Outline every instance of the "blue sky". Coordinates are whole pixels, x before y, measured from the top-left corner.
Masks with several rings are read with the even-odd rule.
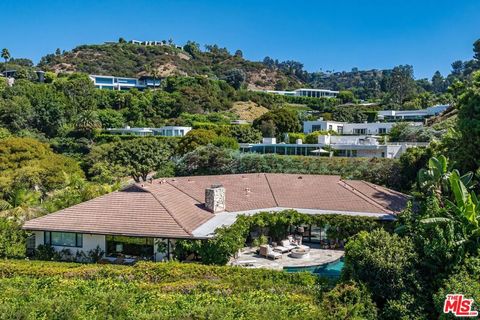
[[[237,1],[177,0],[173,1],[79,0],[50,1],[32,0],[1,0],[0,5],[0,19],[2,27],[0,34],[0,48],[8,47],[13,57],[29,57],[37,63],[40,57],[59,48],[66,51],[80,44],[99,43],[110,40],[116,40],[121,36],[127,39],[159,40],[172,38],[178,45],[193,39],[201,44],[217,44],[230,50],[242,49],[245,57],[254,60],[261,60],[266,56],[283,60],[291,59],[302,62],[308,71],[329,70],[342,71],[356,67],[360,69],[389,68],[401,64],[413,64],[417,78],[430,77],[436,69],[447,75],[452,61],[470,59],[472,55],[472,44],[480,35],[480,0],[459,0],[455,1],[435,0],[398,0],[288,1],[279,0]]]

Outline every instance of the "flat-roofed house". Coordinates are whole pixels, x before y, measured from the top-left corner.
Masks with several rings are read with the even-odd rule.
[[[406,207],[408,198],[401,193],[363,181],[343,180],[339,176],[292,174],[253,173],[226,175],[179,177],[154,180],[150,182],[136,184],[123,189],[59,211],[26,222],[23,227],[34,234],[36,246],[47,244],[53,246],[56,250],[69,249],[74,254],[78,251],[86,252],[98,247],[105,252],[106,257],[113,257],[123,255],[159,261],[170,258],[173,246],[178,239],[207,239],[213,236],[217,227],[232,225],[239,215],[250,215],[265,211],[270,212],[293,209],[303,213],[315,215],[324,214],[335,214],[374,217],[387,220],[395,219],[396,214]]]

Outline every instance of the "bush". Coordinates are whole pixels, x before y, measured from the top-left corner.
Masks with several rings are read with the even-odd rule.
[[[287,273],[270,270],[256,270],[233,267],[216,267],[193,264],[140,262],[133,266],[100,265],[52,262],[0,260],[0,314],[7,319],[24,319],[44,317],[50,319],[105,319],[110,318],[131,319],[269,319],[273,313],[276,319],[319,319],[323,317],[316,302],[318,288],[316,276],[306,273]]]
[[[332,290],[324,294],[320,301],[321,308],[324,312],[324,313],[328,315],[326,319],[330,319],[334,320],[339,319],[377,319],[377,309],[371,298],[371,295],[365,287],[354,282],[348,282],[339,284]]]
[[[414,245],[410,238],[402,238],[397,235],[390,234],[383,230],[374,230],[370,232],[361,232],[351,239],[347,244],[345,248],[345,264],[342,277],[345,279],[351,279],[365,284],[372,294],[373,299],[381,309],[387,301],[400,299],[403,293],[411,293],[418,297],[421,296],[416,267],[417,254],[414,250]]]

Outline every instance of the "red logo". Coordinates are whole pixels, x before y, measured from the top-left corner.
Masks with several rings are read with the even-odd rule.
[[[443,312],[446,314],[451,312],[458,317],[474,317],[478,316],[478,311],[472,310],[472,305],[474,301],[473,299],[466,299],[463,294],[447,294],[444,304]]]

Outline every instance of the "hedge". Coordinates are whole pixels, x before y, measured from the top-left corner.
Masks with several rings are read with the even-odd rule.
[[[0,318],[11,319],[199,319],[265,319],[274,314],[276,319],[314,319],[323,318],[317,302],[318,293],[323,287],[315,276],[306,273],[298,274],[288,274],[280,271],[246,269],[235,267],[216,267],[193,264],[141,262],[134,266],[98,265],[84,265],[72,263],[4,260],[0,262]]]

